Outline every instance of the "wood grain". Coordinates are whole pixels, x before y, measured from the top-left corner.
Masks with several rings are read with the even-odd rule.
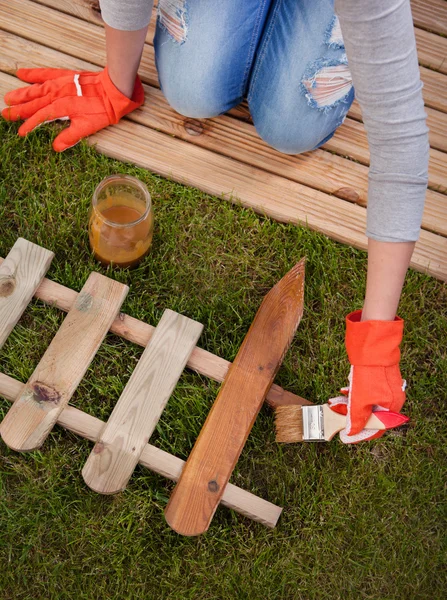
[[[9,410],[0,426],[0,434],[7,445],[16,451],[26,451],[36,449],[42,445],[62,410],[68,403],[116,316],[128,292],[129,287],[93,272],[82,289],[64,321],[26,385],[21,396]]]
[[[221,504],[241,514],[270,528],[274,528],[283,509],[230,483],[226,487],[221,500]],[[105,425],[102,421],[69,405],[65,407],[58,417],[57,423],[66,429],[91,441],[96,441]],[[173,481],[177,481],[184,465],[184,461],[170,454],[151,445],[147,444],[144,448],[139,461],[141,465]],[[0,373],[0,394],[12,402],[22,394],[24,388],[23,384],[4,374]]]
[[[275,285],[265,297],[255,317],[212,407],[165,510],[165,516],[170,527],[180,534],[189,536],[201,534],[207,530],[258,413],[293,337],[302,315],[304,298],[304,261],[301,261]]]
[[[53,252],[45,249],[20,237],[15,243],[5,260],[0,266],[0,349],[28,305],[49,267],[54,256]]]
[[[174,388],[179,379],[203,329],[203,325],[167,309],[163,315],[135,369],[85,464],[82,473],[84,480],[89,487],[99,493],[111,494],[124,490],[140,458],[142,452],[152,434]]]
[[[417,26],[442,35],[447,35],[447,2],[444,0],[411,0],[411,6],[414,24]]]

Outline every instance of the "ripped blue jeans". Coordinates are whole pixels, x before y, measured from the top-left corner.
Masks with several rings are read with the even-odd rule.
[[[247,98],[254,125],[259,134],[267,143],[283,153],[296,154],[317,148],[331,138],[337,128],[342,122],[354,98],[354,93],[338,20],[334,15],[333,0],[194,0],[159,0],[157,27],[154,43],[156,62],[161,88],[171,106],[182,115],[195,118],[206,118],[224,113]]]

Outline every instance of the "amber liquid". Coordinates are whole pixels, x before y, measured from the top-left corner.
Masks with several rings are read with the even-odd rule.
[[[110,197],[100,203],[92,210],[89,227],[90,244],[97,260],[106,265],[113,264],[120,267],[135,267],[147,253],[152,243],[153,229],[153,220],[151,211],[144,219],[138,221],[144,215],[146,208],[145,204],[129,195]]]

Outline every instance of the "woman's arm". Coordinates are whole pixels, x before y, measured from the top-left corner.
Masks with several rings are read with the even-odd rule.
[[[336,0],[335,7],[339,17],[356,96],[360,104],[367,133],[371,157],[369,176],[367,227],[368,245],[368,274],[363,319],[391,320],[395,316],[405,276],[414,246],[419,235],[428,177],[428,136],[410,5],[408,0]]]
[[[106,39],[107,63],[109,75],[115,86],[127,97],[131,98],[134,89],[135,81],[140,62],[148,27],[143,28],[135,31],[124,31],[113,28],[105,23]]]
[[[140,62],[149,23],[151,19],[153,0],[127,0],[123,2],[119,0],[100,0],[101,12],[105,24],[107,59],[108,72],[113,83],[126,97],[131,97],[134,87],[135,80]]]

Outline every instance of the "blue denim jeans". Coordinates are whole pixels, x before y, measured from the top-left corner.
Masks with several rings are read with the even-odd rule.
[[[206,118],[224,113],[247,98],[254,124],[259,134],[267,143],[283,153],[295,154],[314,149],[330,139],[343,120],[354,98],[354,94],[338,20],[334,15],[333,0],[159,0],[158,19],[154,43],[156,62],[161,88],[170,105],[180,114],[195,118]]]

